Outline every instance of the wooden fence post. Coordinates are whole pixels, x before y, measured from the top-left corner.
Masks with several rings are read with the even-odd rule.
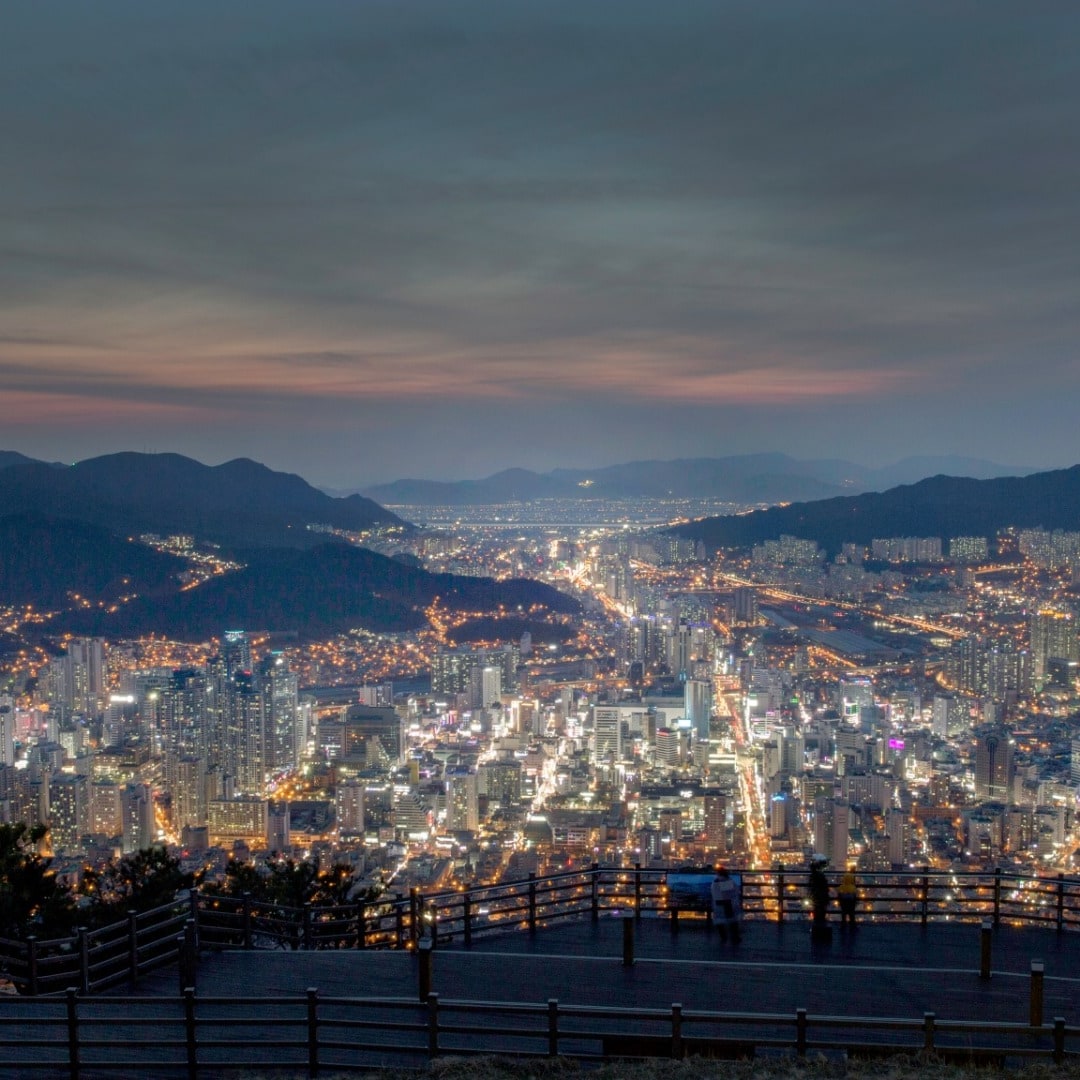
[[[1031,1027],[1043,1027],[1044,976],[1044,964],[1041,960],[1033,959],[1031,963],[1030,980],[1029,1023]]]
[[[243,947],[249,950],[253,948],[252,920],[252,914],[251,893],[245,890],[242,895],[243,929]]]
[[[548,1000],[548,1057],[554,1057],[558,1056],[558,1000],[553,998]]]
[[[992,951],[992,924],[990,920],[985,920],[981,923],[980,934],[980,977],[985,980],[991,979]]]
[[[414,886],[410,888],[409,898],[410,914],[410,942],[412,948],[416,948],[418,944],[420,936],[420,921],[421,907],[418,888]]]
[[[684,1051],[682,1035],[682,1003],[673,1003],[671,1007],[672,1039],[671,1057],[680,1061],[684,1056]]]
[[[798,1057],[805,1057],[807,1050],[807,1040],[808,1018],[807,1010],[799,1007],[796,1011],[796,1053]]]
[[[39,984],[37,942],[37,935],[29,935],[26,940],[27,950],[27,968],[28,990],[30,996],[37,996],[39,992]]]
[[[439,1051],[438,1030],[438,994],[434,993],[428,995],[427,1003],[428,1007],[428,1049],[429,1057],[433,1059],[438,1056]]]
[[[80,991],[85,995],[90,994],[90,972],[88,931],[86,927],[78,927],[78,943],[80,962]]]
[[[318,1034],[318,988],[308,988],[306,992],[307,1002],[307,1030],[308,1052],[308,1068],[309,1076],[316,1077],[319,1071]]]
[[[80,1068],[79,1051],[79,1040],[77,1006],[77,990],[70,986],[66,991],[66,1007],[68,1038],[69,1069],[72,1080],[78,1080]]]
[[[128,923],[129,978],[132,988],[136,986],[139,973],[137,911],[130,909],[127,913]]]
[[[302,949],[305,951],[312,951],[315,947],[313,939],[312,906],[311,902],[307,900],[304,904],[302,911]]]
[[[197,953],[195,927],[194,920],[188,919],[185,923],[184,932],[177,937],[178,949],[178,963],[181,993],[196,986],[197,968]]]
[[[189,901],[190,913],[189,917],[194,921],[196,937],[196,947],[198,947],[199,931],[199,889],[198,885],[194,885],[190,888],[188,897]]]
[[[183,992],[185,1023],[185,1038],[188,1076],[189,1080],[196,1080],[198,1072],[196,1019],[195,1010],[195,991],[193,987],[186,987]]]

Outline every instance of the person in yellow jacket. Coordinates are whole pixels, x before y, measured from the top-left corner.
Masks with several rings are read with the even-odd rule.
[[[845,926],[849,924],[854,927],[856,921],[855,916],[855,910],[857,902],[857,887],[855,875],[850,869],[844,873],[839,884],[837,891],[841,915],[841,925]]]

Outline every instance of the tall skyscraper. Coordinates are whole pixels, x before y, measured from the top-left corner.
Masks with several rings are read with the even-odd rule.
[[[608,764],[622,760],[622,730],[621,711],[615,706],[595,705],[593,710],[594,744],[593,759],[595,764]]]
[[[1006,802],[1010,800],[1014,773],[1013,742],[1005,730],[996,730],[980,737],[976,744],[975,771],[975,795],[980,798]]]

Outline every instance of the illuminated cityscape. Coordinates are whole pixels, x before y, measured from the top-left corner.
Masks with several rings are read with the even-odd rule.
[[[1074,611],[1080,535],[1011,529],[989,537],[882,538],[829,556],[814,542],[786,537],[747,549],[714,552],[655,527],[655,506],[642,508],[647,527],[599,517],[596,506],[481,507],[391,542],[433,570],[476,576],[533,576],[577,597],[580,615],[509,609],[453,611],[432,603],[423,629],[396,634],[357,630],[305,645],[253,628],[227,628],[205,643],[67,637],[53,653],[27,644],[8,652],[0,708],[0,803],[5,820],[47,824],[56,862],[71,874],[159,842],[213,879],[229,861],[274,853],[349,865],[365,888],[431,888],[507,881],[569,865],[805,865],[812,851],[858,870],[1009,867],[1045,876],[1076,871],[1076,800],[1080,774],[1080,643]],[[193,537],[144,540],[183,551],[210,577],[236,572],[239,565],[213,561]],[[49,613],[22,608],[4,613],[12,637],[49,625]]]

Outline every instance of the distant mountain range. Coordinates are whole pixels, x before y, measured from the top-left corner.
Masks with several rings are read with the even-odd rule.
[[[703,541],[709,549],[748,546],[785,535],[814,540],[834,554],[845,541],[866,544],[878,537],[931,536],[946,538],[970,535],[992,537],[999,529],[1010,526],[1080,531],[1080,464],[1071,468],[1015,477],[980,479],[937,476],[881,492],[773,507],[742,515],[706,518],[672,530],[677,534]]]
[[[778,452],[717,458],[639,461],[598,469],[557,469],[543,474],[524,469],[509,469],[480,480],[452,482],[401,480],[364,489],[363,494],[383,505],[474,505],[553,498],[709,498],[746,504],[804,501],[885,489],[940,473],[981,479],[1033,473],[1035,469],[1012,467],[966,457],[911,457],[885,468],[872,469],[841,460],[800,461]]]
[[[0,518],[0,604],[28,604],[62,613],[48,624],[50,634],[67,632],[117,637],[135,637],[155,633],[183,640],[206,640],[230,626],[273,631],[292,631],[314,640],[357,627],[385,633],[416,629],[427,624],[422,609],[436,599],[450,611],[491,612],[500,607],[528,612],[535,606],[559,613],[578,611],[577,602],[545,584],[527,580],[504,581],[430,573],[407,563],[337,541],[305,550],[258,548],[244,554],[245,569],[217,576],[193,589],[181,588],[186,561],[115,535],[93,524],[20,515]]]
[[[230,548],[273,547],[308,548],[325,542],[326,536],[306,530],[311,522],[357,532],[376,526],[405,525],[398,517],[365,497],[334,498],[313,487],[297,476],[279,472],[243,458],[212,467],[176,454],[117,453],[63,466],[32,461],[12,451],[0,452],[0,512],[65,518],[136,536],[141,533],[186,534]]]

